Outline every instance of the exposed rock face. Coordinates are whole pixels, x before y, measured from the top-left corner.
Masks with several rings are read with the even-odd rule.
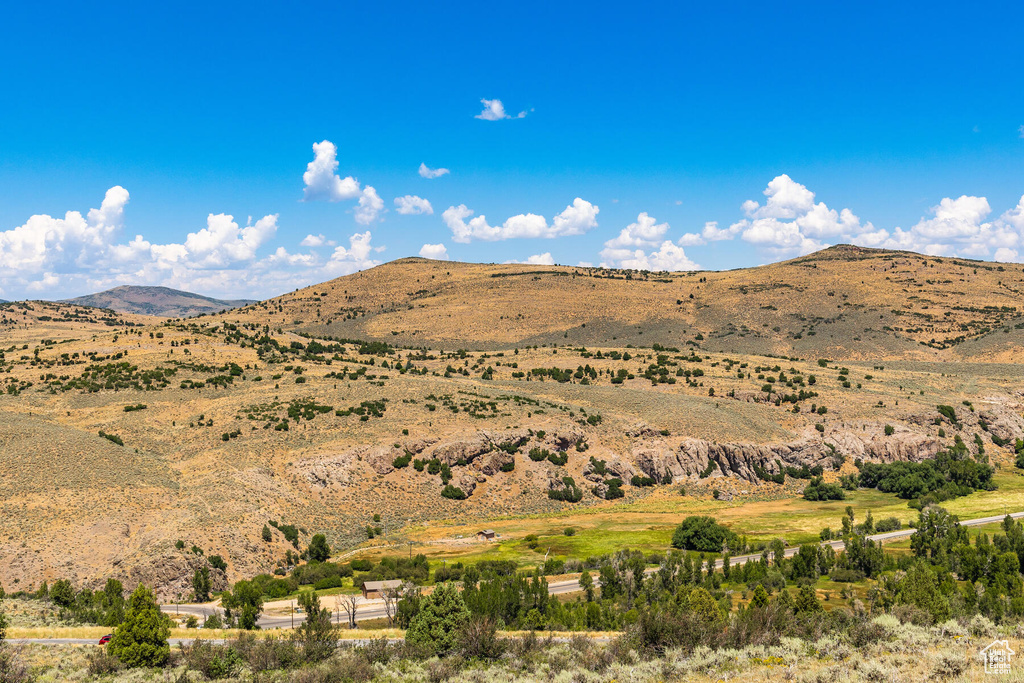
[[[378,475],[384,475],[388,474],[394,470],[393,462],[395,458],[402,456],[404,452],[402,449],[397,449],[392,446],[377,445],[368,448],[362,453],[362,457]]]
[[[981,410],[978,414],[979,421],[983,421],[988,427],[987,431],[993,436],[1005,442],[1011,441],[1024,436],[1024,418],[1014,409],[999,400]]]
[[[502,466],[510,462],[514,462],[515,456],[504,451],[498,450],[489,453],[480,459],[480,470],[484,475],[491,476],[495,475],[500,471]]]
[[[634,447],[633,457],[638,467],[647,475],[661,482],[668,475],[673,479],[697,476],[708,469],[709,463],[714,462],[710,477],[723,477],[727,473],[752,482],[759,481],[754,469],[755,464],[771,473],[779,472],[778,460],[785,466],[819,465],[826,466],[831,462],[831,451],[820,442],[802,441],[790,444],[718,444],[696,439],[685,439],[675,449],[647,443]]]
[[[427,438],[407,440],[402,444],[405,451],[407,451],[414,455],[418,455],[431,446],[437,443],[439,439],[428,437]]]
[[[598,495],[602,496],[607,487],[603,483],[606,479],[618,478],[627,484],[637,472],[631,464],[613,456],[610,458],[597,458],[597,460],[604,460],[604,464],[605,474],[600,474],[594,470],[594,463],[590,462],[584,467],[583,476],[588,481],[598,484],[598,489],[602,492]]]
[[[579,443],[585,440],[585,433],[582,428],[574,424],[558,430],[558,432],[547,434],[546,442],[551,444],[555,449],[563,451],[576,446]]]
[[[478,432],[473,438],[443,443],[434,448],[430,454],[433,457],[450,466],[454,466],[461,461],[468,463],[489,452],[492,447],[492,442],[484,432]]]
[[[471,463],[480,457],[498,449],[500,445],[511,444],[518,448],[531,438],[530,432],[525,429],[496,431],[482,430],[470,438],[447,441],[439,444],[430,451],[427,457],[437,459],[450,466],[454,466],[461,461]]]
[[[465,473],[452,480],[453,485],[461,489],[467,496],[471,495],[476,488],[477,484],[477,477],[470,473]]]
[[[715,462],[709,477],[734,476],[752,482],[759,481],[755,467],[772,474],[778,473],[781,467],[811,467],[834,468],[837,456],[868,461],[889,462],[900,460],[920,461],[934,456],[941,447],[936,438],[901,428],[890,436],[885,436],[883,425],[857,425],[840,425],[823,435],[806,435],[794,442],[775,444],[756,444],[714,443],[698,439],[646,439],[633,444],[632,459],[640,470],[659,481],[665,480],[667,475],[674,479],[696,476],[709,469],[709,464]]]
[[[567,474],[563,472],[557,472],[553,470],[549,470],[547,473],[547,484],[546,488],[549,490],[561,490],[567,487],[562,479]]]
[[[195,570],[208,565],[205,557],[188,553],[163,554],[149,562],[133,565],[123,582],[127,594],[131,593],[139,584],[153,587],[158,601],[166,604],[178,600],[189,600],[193,591],[192,580]],[[230,588],[225,573],[221,570],[209,567],[212,591],[221,591]]]
[[[917,462],[935,456],[942,447],[938,439],[897,425],[893,435],[884,435],[884,425],[877,423],[868,424],[852,425],[844,424],[828,431],[823,440],[834,445],[838,453],[851,459],[859,458],[866,461],[891,462],[900,460]]]
[[[299,462],[296,467],[311,485],[316,488],[325,488],[331,486],[349,486],[354,484],[357,478],[355,470],[359,459],[371,449],[367,446],[359,446],[340,454],[319,456]]]
[[[650,438],[659,436],[660,432],[646,423],[640,422],[629,427],[626,431],[626,435],[633,438]]]

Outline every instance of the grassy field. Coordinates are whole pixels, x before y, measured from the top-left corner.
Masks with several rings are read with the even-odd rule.
[[[649,552],[666,552],[675,526],[688,515],[711,515],[753,543],[783,538],[791,545],[817,541],[823,527],[839,528],[847,506],[853,507],[858,522],[870,511],[875,520],[896,516],[905,528],[919,513],[897,496],[868,488],[849,493],[845,501],[811,502],[799,497],[765,501],[738,501],[728,502],[681,496],[668,486],[636,502],[596,506],[552,514],[502,518],[470,523],[434,523],[408,530],[412,553],[424,553],[433,564],[487,560],[513,560],[523,566],[535,565],[546,557],[583,559],[628,548]],[[1024,474],[1004,467],[993,478],[999,488],[944,502],[943,507],[963,519],[991,516],[1024,509]],[[401,543],[390,549],[376,546],[357,556],[370,559],[409,552],[410,546]],[[500,535],[496,542],[475,542],[467,540],[482,528],[492,528]],[[523,537],[537,535],[537,548],[531,549]],[[463,535],[462,542],[442,543],[441,539],[451,539]],[[575,535],[565,536],[564,529],[573,528]]]

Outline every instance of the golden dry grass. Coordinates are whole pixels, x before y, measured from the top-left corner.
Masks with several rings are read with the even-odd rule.
[[[997,406],[1020,412],[1018,298],[1019,269],[889,252],[836,250],[786,263],[741,271],[606,278],[601,271],[574,268],[474,265],[406,259],[228,313],[181,322],[117,315],[110,320],[142,324],[129,328],[59,316],[100,316],[89,309],[48,304],[1,307],[0,346],[5,349],[0,388],[23,386],[19,394],[0,394],[0,442],[6,465],[0,473],[0,583],[10,592],[66,576],[78,585],[98,582],[113,572],[129,580],[174,584],[173,593],[189,591],[175,540],[227,558],[232,580],[272,569],[290,547],[278,532],[265,544],[259,533],[269,519],[293,523],[311,534],[322,530],[337,549],[357,548],[367,525],[385,527],[396,551],[422,551],[434,558],[507,557],[531,563],[541,556],[516,541],[482,548],[433,543],[489,525],[513,540],[532,532],[547,537],[555,555],[587,556],[624,547],[663,548],[672,528],[684,514],[712,513],[753,538],[809,539],[834,516],[836,505],[796,501],[800,484],[754,485],[741,480],[689,481],[628,494],[618,505],[587,496],[577,507],[546,499],[547,464],[518,457],[516,471],[489,476],[466,502],[441,499],[439,480],[411,468],[380,475],[363,456],[376,446],[396,455],[418,439],[473,439],[481,429],[583,430],[589,450],[571,455],[564,472],[579,480],[589,457],[629,459],[635,440],[626,432],[639,422],[668,432],[667,448],[686,438],[745,443],[782,443],[813,432],[815,422],[855,428],[891,423],[937,438],[935,404]],[[355,345],[331,365],[291,357],[273,364],[228,337],[224,324],[239,325],[249,336],[266,332],[284,346],[308,342],[297,330],[429,346],[427,355],[407,348],[387,357],[390,368],[362,365]],[[179,368],[163,390],[48,391],[49,384],[79,377],[93,352],[147,369]],[[816,396],[798,415],[770,403],[729,398],[758,395],[762,382],[753,368],[777,366],[789,374],[817,375]],[[700,354],[703,377],[654,386],[640,375],[657,357],[653,342]],[[283,418],[289,401],[307,398],[339,410],[386,397],[388,408],[381,419],[323,414],[279,432],[264,426]],[[964,517],[1020,505],[1012,467],[1006,462],[1000,490],[948,503]],[[513,375],[536,368],[573,368],[587,364],[601,373],[592,384],[531,381]],[[907,517],[905,502],[861,491],[851,501],[856,508]],[[181,380],[207,381],[235,362],[245,373],[227,388],[180,389]],[[322,488],[309,482],[310,462],[341,462],[339,479]],[[327,377],[328,373],[364,367],[382,383]],[[946,349],[920,345],[954,332],[971,338]],[[490,417],[476,419],[464,409],[475,401],[496,404]],[[636,378],[612,386],[608,372],[632,372]],[[734,494],[730,503],[711,500],[712,486]],[[445,356],[438,348],[472,348],[465,358]],[[851,389],[839,384],[839,364],[850,369]],[[123,448],[97,436],[100,429],[123,438]],[[600,426],[579,425],[582,415],[601,414]],[[830,408],[823,418],[805,410],[811,402]],[[396,361],[427,373],[398,373]],[[799,356],[801,361],[766,357],[764,352]],[[574,538],[560,535],[566,525],[579,529]],[[611,352],[632,354],[630,361],[609,358]],[[147,409],[125,413],[125,406],[142,403]],[[443,376],[449,366],[469,373]],[[821,369],[818,357],[838,360]]]

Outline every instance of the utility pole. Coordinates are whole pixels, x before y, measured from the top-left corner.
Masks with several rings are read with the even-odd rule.
[[[293,599],[292,604],[292,610],[290,611],[291,615],[291,628],[294,629],[294,623],[295,603]]]

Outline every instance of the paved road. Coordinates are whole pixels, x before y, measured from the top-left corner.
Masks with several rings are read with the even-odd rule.
[[[905,539],[913,535],[916,530],[912,527],[895,531],[871,535],[867,537],[875,541],[882,542]],[[582,590],[577,579],[549,583],[549,593],[554,594],[563,594]],[[998,515],[961,521],[961,526],[978,526],[1002,522],[1006,515]],[[761,553],[754,554],[737,556],[730,559],[731,566],[741,565],[753,561],[761,560]],[[844,550],[844,542],[840,540],[821,542],[821,546],[828,546],[837,551]],[[799,545],[785,548],[784,554],[787,558],[796,555],[799,551]],[[1016,519],[1024,518],[1024,511],[1010,513],[1011,518]],[[723,560],[719,559],[715,563],[715,568],[720,569],[723,565]],[[647,568],[646,573],[655,573],[658,568]],[[595,579],[595,585],[599,584]]]
[[[258,623],[261,629],[272,629],[293,628],[304,622],[306,616],[302,613],[291,613],[293,601],[277,601],[267,603]],[[178,605],[161,605],[161,611],[171,615],[194,615],[201,624],[203,618],[216,614],[223,616],[224,612],[223,608],[214,604],[182,604]],[[382,619],[388,617],[382,600],[362,600],[357,606],[356,621],[377,619]],[[347,616],[344,611],[333,610],[332,615],[332,623],[347,623]],[[330,596],[324,596],[321,602],[323,607],[331,609],[335,607]]]
[[[284,602],[268,603],[267,611],[279,613],[266,613],[259,619],[259,626],[263,629],[273,629],[292,628],[302,623],[306,617],[302,614],[279,614],[286,606]],[[223,615],[223,610],[217,605],[163,605],[162,610],[167,613],[194,614],[199,618],[217,612]],[[356,621],[386,618],[386,613],[381,600],[363,602],[357,609]],[[558,595],[583,591],[577,578],[568,580],[548,582],[549,594]],[[909,538],[916,531],[912,527],[901,530],[871,535],[867,538],[880,542],[885,542]],[[977,526],[1001,522],[1006,515],[997,515],[961,521],[961,526]],[[760,560],[761,553],[732,557],[730,563],[734,566]],[[842,540],[821,542],[821,546],[829,546],[839,552],[845,548]],[[343,612],[331,614],[333,623],[347,623],[347,615]],[[791,557],[799,552],[799,546],[785,548],[785,557]],[[1013,519],[1024,519],[1024,510],[1010,514]],[[331,607],[330,597],[325,597],[323,603],[325,607]],[[719,569],[723,567],[723,560],[719,559],[714,566]],[[646,573],[654,573],[658,568],[648,568]],[[600,583],[595,579],[594,583],[597,587]]]
[[[300,625],[305,619],[305,615],[300,613],[290,614],[291,603],[287,601],[267,602],[266,611],[258,622],[261,629],[285,629]],[[206,616],[217,614],[223,615],[223,608],[214,604],[161,605],[162,612],[174,615],[194,615],[201,621]],[[386,618],[386,612],[381,600],[369,600],[361,602],[357,609],[356,620],[360,621]],[[561,581],[549,582],[549,594],[556,595],[582,591],[577,578]],[[94,644],[93,639],[8,639],[12,643],[61,644]],[[868,536],[872,540],[883,542],[909,538],[916,530],[912,528]],[[961,526],[977,526],[1001,522],[1006,515],[997,515],[961,521]],[[733,557],[730,562],[733,566],[760,560],[761,553]],[[840,552],[844,547],[843,540],[834,540],[821,543]],[[347,614],[333,612],[331,620],[335,623],[347,623]],[[799,551],[799,546],[785,548],[785,557],[791,557]],[[190,644],[193,639],[171,639],[172,644]],[[329,608],[334,606],[330,596],[323,598],[323,605]],[[1024,510],[1010,515],[1014,519],[1024,518]],[[717,560],[714,567],[721,568],[724,561]],[[657,572],[657,568],[648,568],[647,573]],[[359,639],[344,642],[360,643]],[[595,586],[600,584],[595,578]]]

